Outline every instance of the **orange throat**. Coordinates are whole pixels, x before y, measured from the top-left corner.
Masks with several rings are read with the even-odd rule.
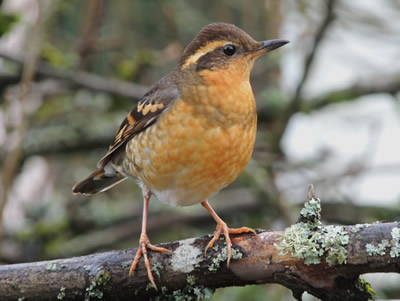
[[[242,80],[234,83],[230,81],[237,75],[229,74],[225,70],[206,77],[206,85],[199,85],[187,87],[181,91],[181,98],[176,101],[167,114],[161,117],[152,127],[136,136],[128,145],[136,154],[131,158],[126,158],[126,168],[143,182],[156,196],[160,200],[169,204],[183,206],[203,202],[236,179],[246,166],[251,156],[255,141],[257,116],[255,102],[251,87],[248,80]],[[150,135],[156,135],[160,139],[150,139]],[[133,147],[135,142],[140,147]]]

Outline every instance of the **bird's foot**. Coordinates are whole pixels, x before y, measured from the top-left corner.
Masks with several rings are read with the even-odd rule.
[[[204,255],[205,253],[206,255],[207,250],[212,247],[213,247],[214,243],[218,240],[222,232],[224,235],[227,247],[227,263],[228,269],[232,255],[232,243],[229,234],[237,234],[251,232],[255,234],[257,233],[252,229],[247,227],[235,228],[229,228],[225,222],[218,222],[217,225],[216,230],[213,235],[213,237],[210,241],[205,249]]]
[[[157,291],[157,287],[151,270],[151,267],[147,252],[147,249],[163,253],[171,253],[173,252],[165,248],[155,246],[150,243],[150,241],[145,233],[142,233],[139,242],[139,244],[137,252],[131,266],[129,274],[130,278],[133,272],[134,272],[141,257],[143,255],[145,261],[145,265],[147,270],[148,277],[150,281],[153,285]]]

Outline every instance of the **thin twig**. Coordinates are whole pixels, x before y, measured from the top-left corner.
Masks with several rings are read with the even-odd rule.
[[[74,87],[79,87],[88,89],[94,91],[107,93],[113,95],[130,98],[138,100],[148,91],[148,87],[130,82],[107,78],[102,77],[94,74],[82,71],[76,71],[74,72],[57,70],[44,62],[39,62],[39,63],[36,69],[36,76],[43,76],[43,77],[56,79],[67,82]],[[19,65],[25,65],[25,59],[12,54],[0,51],[0,58],[2,58],[13,62]]]
[[[326,12],[323,20],[316,34],[313,44],[309,53],[305,58],[304,69],[303,73],[300,80],[298,84],[294,95],[284,115],[284,119],[282,121],[282,128],[278,136],[280,141],[281,140],[288,124],[290,117],[297,112],[298,112],[301,106],[302,99],[301,95],[305,84],[309,76],[310,71],[312,67],[318,50],[325,36],[328,29],[332,23],[335,18],[334,11],[336,0],[328,0],[327,3]]]

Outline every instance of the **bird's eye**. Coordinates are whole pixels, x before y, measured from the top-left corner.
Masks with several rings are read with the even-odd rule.
[[[236,50],[236,49],[233,45],[229,44],[227,46],[226,44],[223,48],[224,55],[225,54],[229,56],[231,56],[235,54]]]

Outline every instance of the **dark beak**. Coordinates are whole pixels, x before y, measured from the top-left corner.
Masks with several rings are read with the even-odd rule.
[[[258,43],[257,48],[252,51],[256,51],[254,52],[262,51],[264,54],[264,52],[268,52],[278,48],[290,42],[286,40],[277,39],[273,39],[273,40],[262,41]]]

